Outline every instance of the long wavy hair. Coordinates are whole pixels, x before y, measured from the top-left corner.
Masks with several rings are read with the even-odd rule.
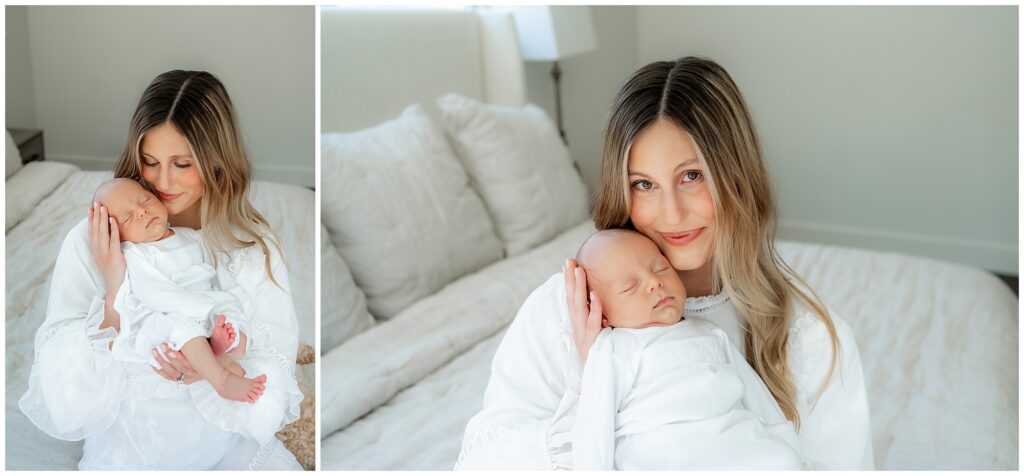
[[[637,70],[615,96],[604,130],[601,184],[594,197],[593,212],[595,226],[599,229],[618,228],[635,229],[629,217],[631,202],[627,171],[629,151],[637,136],[657,120],[666,119],[685,130],[690,137],[705,175],[714,205],[717,230],[713,247],[711,273],[712,286],[727,292],[749,329],[743,344],[748,361],[762,379],[780,406],[785,416],[799,428],[800,420],[796,408],[796,386],[787,359],[787,345],[794,301],[799,300],[818,316],[829,332],[832,349],[831,368],[827,382],[836,366],[838,339],[832,319],[818,296],[781,258],[775,247],[777,219],[771,183],[753,121],[738,87],[721,66],[706,58],[685,57],[677,60],[651,63]]]
[[[171,124],[185,137],[201,176],[204,190],[200,205],[201,235],[210,251],[227,253],[257,244],[264,253],[266,273],[277,284],[271,269],[269,242],[273,243],[283,260],[283,254],[280,244],[266,220],[251,204],[248,195],[252,172],[244,147],[234,108],[227,92],[220,80],[208,72],[175,70],[158,75],[146,88],[131,119],[128,138],[113,175],[137,180],[152,191],[154,189],[142,178],[140,145],[143,137],[150,129],[165,123]]]

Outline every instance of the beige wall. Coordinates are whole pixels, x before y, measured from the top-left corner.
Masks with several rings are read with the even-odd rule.
[[[782,238],[900,252],[952,261],[1010,274],[1018,271],[1018,92],[1017,7],[751,7],[642,6],[636,7],[592,7],[600,49],[563,62],[563,106],[570,147],[590,188],[597,185],[601,129],[611,97],[627,76],[644,63],[687,55],[704,55],[724,65],[744,92],[760,132],[778,196]],[[548,64],[527,64],[529,99],[554,112]]]
[[[31,62],[29,52],[29,36],[27,26],[27,6],[5,6],[5,51],[6,57],[5,64],[5,121],[6,127],[28,128],[36,128],[36,115],[33,100],[33,88]]]
[[[73,162],[85,168],[109,169],[123,146],[131,114],[145,86],[159,73],[173,69],[207,70],[218,76],[228,89],[237,110],[256,178],[312,186],[314,181],[315,146],[315,8],[311,6],[267,7],[206,7],[186,6],[164,7],[62,7],[30,6],[27,13],[37,126],[44,129],[48,158]]]

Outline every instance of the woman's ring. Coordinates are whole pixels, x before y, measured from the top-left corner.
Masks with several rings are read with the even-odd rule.
[[[183,371],[176,380],[178,384],[183,384],[185,375]]]

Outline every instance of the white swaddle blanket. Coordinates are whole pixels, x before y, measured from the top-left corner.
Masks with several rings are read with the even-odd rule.
[[[112,356],[120,361],[144,363],[157,367],[151,351],[166,342],[177,351],[191,338],[209,338],[215,316],[223,313],[239,335],[245,332],[251,345],[252,341],[250,313],[244,308],[252,300],[237,285],[223,291],[215,289],[213,283],[216,272],[211,265],[212,259],[198,232],[192,229],[174,227],[174,235],[154,243],[122,243],[127,269],[124,282],[118,291],[114,306],[120,315],[121,328],[111,347]],[[189,385],[189,392],[199,411],[207,420],[226,430],[255,438],[262,444],[267,444],[281,426],[280,411],[288,402],[278,400],[297,393],[297,381],[274,365],[258,365],[244,356],[237,362],[250,378],[263,374],[267,376],[267,386],[296,387],[294,392],[267,392],[254,404],[223,399],[207,381],[201,381]],[[235,348],[240,340],[237,336],[228,350]]]
[[[589,352],[583,373],[573,436],[573,469],[668,470],[754,469],[759,470],[802,470],[799,442],[792,423],[786,420],[765,385],[717,326],[698,319],[685,319],[671,326],[656,326],[639,329],[605,328]]]

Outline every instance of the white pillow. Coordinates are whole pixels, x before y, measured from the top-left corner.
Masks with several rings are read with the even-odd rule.
[[[6,148],[5,152],[6,166],[5,168],[6,172],[5,179],[10,177],[22,167],[22,160],[19,149],[17,147],[9,131],[5,130],[6,140]]]
[[[339,345],[350,338],[372,327],[376,323],[367,308],[365,295],[355,284],[349,269],[330,240],[327,229],[320,225],[321,247],[321,354]]]
[[[378,319],[390,318],[421,298],[433,293],[451,281],[501,258],[502,249],[482,202],[469,185],[469,180],[448,144],[443,131],[426,114],[419,104],[407,108],[398,118],[359,132],[321,134],[321,178],[322,220],[340,254],[349,267],[356,283],[366,294],[369,310]]]
[[[63,183],[73,173],[79,170],[75,165],[53,161],[35,161],[27,164],[5,181],[5,231],[9,231],[23,220],[29,217],[39,204]]]
[[[553,123],[539,107],[529,104],[522,108],[488,105],[454,93],[437,99],[445,128],[453,138],[458,155],[470,176],[472,185],[483,198],[505,247],[507,256],[518,255],[587,219],[587,193],[566,147]]]

